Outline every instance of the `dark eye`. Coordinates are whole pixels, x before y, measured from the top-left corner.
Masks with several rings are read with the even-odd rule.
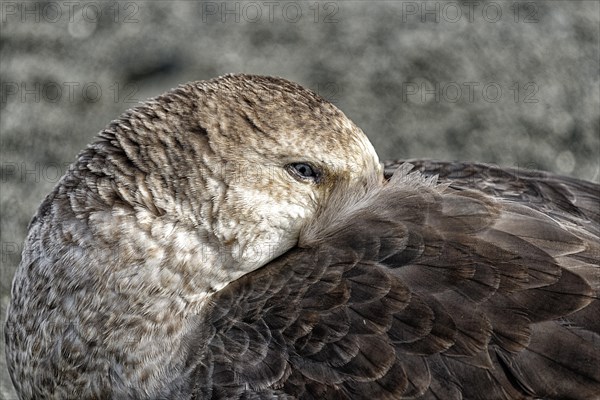
[[[286,166],[286,170],[294,177],[302,181],[310,181],[317,182],[320,177],[320,172],[316,168],[309,164],[299,162],[301,163],[291,163]]]

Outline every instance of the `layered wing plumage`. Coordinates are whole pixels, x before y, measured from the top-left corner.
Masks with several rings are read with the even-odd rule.
[[[425,175],[440,174],[437,187],[419,174],[398,172],[381,191],[356,205],[347,204],[321,217],[329,223],[313,230],[317,235],[264,267],[233,282],[214,296],[204,315],[191,323],[191,333],[187,339],[188,362],[176,389],[195,398],[260,399],[397,399],[404,398],[441,399],[600,399],[600,287],[599,190],[598,185],[541,173],[520,173],[483,166],[416,162],[417,169]]]

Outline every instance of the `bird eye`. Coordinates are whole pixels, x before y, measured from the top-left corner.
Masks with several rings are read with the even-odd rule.
[[[307,163],[291,163],[286,166],[286,170],[294,177],[299,180],[304,181],[310,181],[317,182],[320,177],[320,172],[316,168],[311,165]]]

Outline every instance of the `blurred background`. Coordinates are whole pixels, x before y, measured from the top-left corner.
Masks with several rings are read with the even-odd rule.
[[[38,206],[77,155],[107,123],[137,103],[188,81],[207,79],[235,71],[285,77],[309,87],[337,105],[367,133],[382,159],[419,157],[447,160],[471,160],[513,167],[542,169],[600,183],[599,2],[595,1],[368,1],[152,1],[102,2],[96,1],[0,2],[0,135],[1,192],[0,197],[0,284],[2,329],[14,270],[18,264],[28,222]],[[0,399],[16,398],[6,371],[2,339],[0,343]]]

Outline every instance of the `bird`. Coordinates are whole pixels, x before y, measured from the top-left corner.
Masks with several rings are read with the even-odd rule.
[[[10,375],[20,399],[600,399],[600,185],[547,172],[503,168],[484,164],[413,159],[382,162],[365,134],[333,104],[298,84],[282,78],[232,73],[211,80],[187,83],[130,109],[100,132],[96,140],[83,151],[41,205],[29,225],[21,260],[14,277],[5,330],[6,357]]]

